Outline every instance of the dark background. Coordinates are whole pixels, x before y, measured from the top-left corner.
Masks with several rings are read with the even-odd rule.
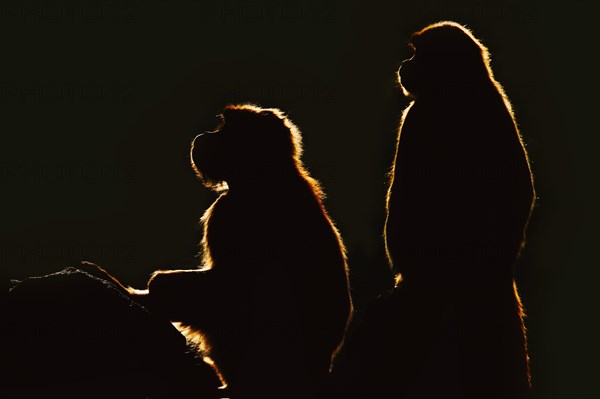
[[[492,52],[492,67],[511,100],[533,164],[539,200],[529,231],[529,244],[518,269],[518,282],[526,308],[536,397],[581,397],[598,395],[599,356],[597,228],[597,137],[595,104],[597,81],[590,80],[598,69],[594,13],[587,3],[526,1],[333,1],[301,0],[281,1],[41,1],[3,2],[0,8],[0,28],[3,37],[1,95],[3,114],[1,173],[3,215],[0,227],[0,259],[5,277],[18,278],[55,271],[84,259],[100,263],[124,282],[142,288],[150,272],[159,268],[184,268],[198,265],[199,217],[216,196],[199,185],[189,165],[189,144],[194,135],[215,126],[216,116],[226,103],[249,102],[284,109],[303,131],[306,164],[328,193],[327,205],[348,246],[354,293],[359,306],[384,288],[388,269],[384,261],[382,235],[386,173],[392,160],[398,116],[407,104],[395,82],[395,71],[409,53],[405,45],[410,33],[438,20],[453,20],[468,25]]]

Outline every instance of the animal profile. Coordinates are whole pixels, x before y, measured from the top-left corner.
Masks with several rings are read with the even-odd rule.
[[[200,333],[210,358],[217,364],[233,396],[304,396],[318,393],[326,382],[333,359],[343,341],[347,322],[353,312],[348,283],[345,249],[340,235],[324,208],[322,191],[318,182],[310,176],[301,161],[302,149],[300,131],[281,110],[245,104],[227,106],[220,117],[221,122],[215,131],[198,135],[192,143],[191,158],[194,170],[204,185],[221,194],[203,215],[202,264],[199,270],[171,270],[156,272],[148,283],[148,294],[144,300],[151,309]]]
[[[404,92],[412,101],[402,116],[386,202],[385,242],[389,263],[396,275],[396,289],[371,305],[348,345],[349,362],[369,366],[349,367],[350,390],[378,396],[495,397],[513,397],[526,393],[529,385],[528,361],[522,306],[514,280],[515,263],[524,244],[525,232],[536,197],[528,157],[508,99],[491,71],[489,51],[468,29],[454,22],[439,22],[412,34],[409,44],[415,54],[403,63],[398,73],[399,82]]]
[[[515,261],[523,245],[525,231],[535,198],[528,158],[507,97],[492,73],[489,52],[469,30],[456,23],[444,22],[426,27],[413,35],[409,45],[414,51],[413,57],[403,63],[399,71],[399,81],[405,93],[414,100],[404,112],[398,137],[397,152],[390,177],[387,205],[386,240],[390,262],[407,278],[437,278],[445,283],[449,280],[467,285],[485,276],[512,280]],[[428,263],[435,271],[421,266],[425,259]],[[482,261],[495,265],[481,269]],[[413,271],[411,264],[422,264]],[[447,267],[449,261],[457,267]]]

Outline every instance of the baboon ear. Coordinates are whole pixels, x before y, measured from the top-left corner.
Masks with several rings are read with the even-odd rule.
[[[279,116],[274,113],[273,111],[269,110],[261,110],[259,114],[261,121],[261,123],[268,123],[279,122],[280,120]]]
[[[262,126],[273,131],[278,131],[284,127],[283,115],[275,112],[271,110],[264,110],[260,112],[260,116],[261,120],[260,121]]]

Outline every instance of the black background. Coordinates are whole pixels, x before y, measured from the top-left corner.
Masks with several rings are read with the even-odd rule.
[[[0,234],[2,268],[7,277],[18,278],[55,271],[85,259],[101,264],[124,282],[142,288],[151,271],[161,268],[186,268],[198,265],[199,217],[216,196],[198,184],[189,165],[188,148],[194,135],[215,126],[216,116],[226,103],[249,102],[282,108],[303,131],[306,164],[328,193],[327,206],[349,249],[353,290],[359,306],[386,286],[387,269],[383,255],[382,232],[387,171],[391,162],[398,118],[407,103],[395,82],[395,72],[409,52],[405,45],[410,33],[434,21],[453,20],[468,25],[492,52],[492,68],[512,102],[533,164],[539,200],[529,231],[529,244],[518,269],[518,281],[527,313],[534,382],[537,397],[581,397],[597,395],[598,360],[600,355],[598,316],[597,193],[596,81],[590,80],[598,68],[594,13],[588,4],[579,2],[503,1],[326,1],[309,0],[273,1],[112,1],[8,1],[0,6],[0,29],[3,37],[1,95],[3,114],[1,173],[3,212]]]

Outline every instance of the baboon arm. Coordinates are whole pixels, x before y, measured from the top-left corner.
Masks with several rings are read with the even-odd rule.
[[[146,296],[144,300],[145,304],[153,311],[161,314],[173,321],[180,321],[185,322],[191,314],[195,319],[199,312],[207,312],[211,302],[219,292],[218,274],[213,271],[189,270],[169,270],[155,272],[149,282]],[[203,308],[202,304],[209,304]]]

